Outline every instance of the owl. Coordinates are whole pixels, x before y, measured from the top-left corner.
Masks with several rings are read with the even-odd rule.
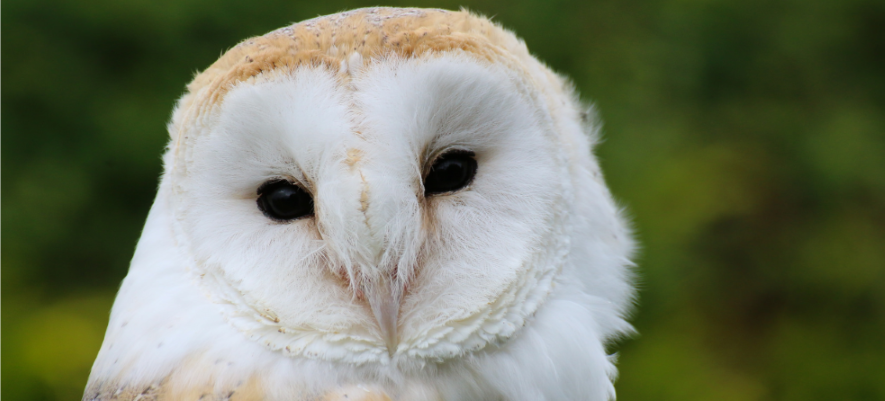
[[[630,257],[634,242],[591,152],[597,135],[591,112],[582,106],[570,84],[532,56],[519,38],[491,21],[468,12],[431,9],[368,8],[315,18],[241,42],[195,78],[175,107],[168,129],[171,137],[163,159],[165,171],[127,275],[116,298],[105,337],[88,382],[83,400],[613,400],[616,369],[606,344],[632,329],[625,319],[633,300]]]

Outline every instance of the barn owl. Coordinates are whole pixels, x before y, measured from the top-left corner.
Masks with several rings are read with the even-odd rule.
[[[532,56],[519,38],[489,20],[465,11],[371,8],[315,18],[239,43],[193,80],[177,104],[168,127],[171,138],[163,160],[165,171],[129,270],[113,306],[106,335],[87,384],[84,400],[613,400],[616,369],[606,343],[632,330],[625,319],[632,303],[630,233],[591,153],[597,133],[569,83]]]

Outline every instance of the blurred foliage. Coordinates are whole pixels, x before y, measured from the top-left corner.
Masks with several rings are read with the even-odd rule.
[[[597,150],[614,193],[629,210],[643,248],[638,256],[640,297],[634,320],[640,336],[620,343],[619,400],[885,400],[885,2],[868,0],[592,0],[432,2],[421,1],[388,4],[470,9],[491,16],[523,37],[531,50],[557,70],[571,76],[585,98],[599,106],[606,142]],[[3,204],[2,259],[2,390],[8,400],[78,400],[103,335],[114,293],[123,277],[155,191],[170,109],[195,71],[205,67],[238,41],[302,19],[372,4],[346,0],[325,2],[201,0],[6,0],[2,10],[2,200]]]

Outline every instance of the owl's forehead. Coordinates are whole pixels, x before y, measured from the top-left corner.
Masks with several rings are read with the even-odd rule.
[[[322,70],[337,83],[338,89],[357,84],[355,77],[366,71],[376,71],[395,64],[456,58],[495,69],[502,75],[508,75],[517,85],[511,88],[533,97],[538,107],[546,103],[549,110],[571,101],[571,92],[561,79],[530,55],[524,43],[513,34],[485,18],[465,12],[425,9],[368,8],[307,20],[243,42],[226,53],[190,83],[186,94],[180,99],[169,127],[176,160],[184,157],[187,166],[190,151],[195,141],[211,128],[231,94],[243,88],[278,81],[283,77],[295,77]],[[452,74],[442,74],[457,79]]]
[[[203,119],[203,133],[192,131],[185,136],[205,136],[203,140],[188,147],[229,148],[236,153],[279,154],[299,162],[299,169],[310,168],[305,163],[333,162],[321,156],[332,152],[333,160],[346,152],[346,165],[365,167],[367,159],[384,160],[386,164],[403,162],[406,169],[414,162],[423,163],[440,153],[455,148],[479,152],[530,135],[553,136],[546,122],[546,109],[525,82],[506,68],[462,54],[442,54],[437,56],[406,59],[394,58],[376,62],[361,68],[350,68],[348,79],[342,80],[339,73],[322,66],[302,66],[293,70],[278,70],[240,83],[230,89],[216,112]],[[191,152],[183,152],[186,160]],[[551,136],[549,143],[558,142]]]
[[[310,19],[245,41],[230,50],[211,66],[197,76],[188,87],[188,92],[209,105],[219,103],[230,89],[240,82],[249,80],[271,71],[295,69],[304,65],[323,66],[347,76],[347,66],[353,67],[356,62],[365,64],[392,57],[408,59],[449,52],[463,52],[489,62],[518,64],[522,61],[534,61],[521,41],[512,34],[486,19],[466,12],[425,9],[369,8]]]

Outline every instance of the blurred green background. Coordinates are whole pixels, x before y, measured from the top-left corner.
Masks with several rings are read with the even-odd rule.
[[[613,191],[630,212],[642,246],[639,260],[640,305],[633,320],[641,335],[620,344],[619,400],[885,400],[885,1],[754,0],[546,1],[479,0],[468,2],[387,2],[387,6],[464,7],[490,16],[523,37],[538,57],[572,78],[586,100],[596,103],[604,121],[605,143],[597,150]],[[373,4],[351,1],[328,2],[200,0],[5,0],[2,5],[2,392],[7,400],[78,400],[102,339],[115,292],[124,275],[155,191],[170,110],[190,78],[239,41],[306,18]]]

